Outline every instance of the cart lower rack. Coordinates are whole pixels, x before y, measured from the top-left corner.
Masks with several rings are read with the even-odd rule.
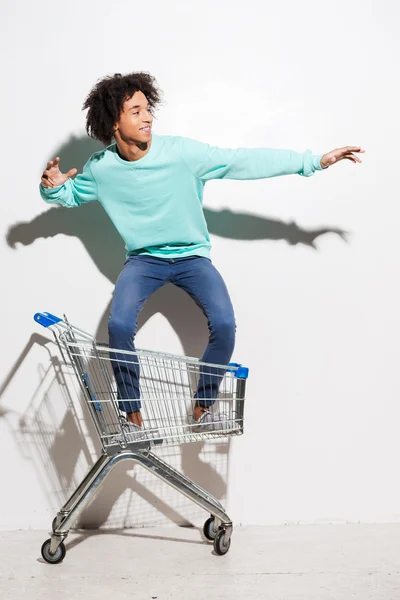
[[[114,349],[96,342],[93,336],[71,325],[66,317],[62,319],[46,312],[35,314],[33,320],[52,331],[65,361],[72,365],[80,385],[84,399],[102,444],[102,454],[75,491],[53,520],[51,538],[45,541],[42,547],[42,556],[48,563],[57,564],[64,559],[66,552],[64,542],[72,525],[82,511],[91,501],[112,468],[119,462],[129,460],[139,464],[197,504],[211,515],[205,522],[203,530],[205,537],[214,543],[214,551],[220,555],[226,554],[230,547],[233,524],[218,500],[158,457],[152,450],[163,444],[182,444],[218,437],[238,435],[243,433],[245,391],[248,369],[236,363],[217,365],[202,362],[195,358],[142,350],[131,352]],[[144,424],[140,427],[129,422],[120,408],[122,402],[135,404],[135,410],[140,409]],[[206,407],[205,418],[195,422],[192,416],[196,403]]]

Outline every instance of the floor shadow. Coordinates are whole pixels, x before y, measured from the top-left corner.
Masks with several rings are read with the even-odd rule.
[[[187,538],[174,537],[165,535],[161,536],[157,535],[145,535],[147,534],[117,529],[113,529],[105,531],[83,531],[79,530],[74,531],[73,539],[67,538],[65,545],[68,552],[83,543],[87,540],[95,536],[120,536],[132,539],[145,539],[154,540],[162,542],[166,541],[186,544],[199,545],[212,547],[209,540],[206,539],[202,530],[198,529],[200,539],[196,540]],[[36,561],[44,564],[48,564],[40,557]]]
[[[28,222],[20,222],[10,227],[7,233],[7,243],[11,249],[19,245],[26,246],[41,238],[47,239],[61,234],[77,238],[81,241],[96,267],[114,285],[125,258],[124,244],[99,202],[93,202],[74,210],[57,207],[52,207]],[[302,229],[294,222],[289,223],[244,213],[234,213],[229,210],[214,211],[204,208],[210,234],[237,240],[285,240],[289,245],[303,244],[316,249],[316,241],[320,236],[331,233],[345,239],[345,232],[338,228],[323,227],[311,230]],[[190,297],[179,289],[168,284],[151,297],[145,306],[139,318],[139,331],[153,315],[160,313],[165,317],[180,339],[185,355],[200,357],[207,343],[208,333],[206,319]],[[185,522],[179,511],[165,505],[123,468],[114,470],[106,480],[102,494],[95,499],[91,511],[85,511],[79,523],[89,527],[98,527],[106,521],[114,504],[121,494],[127,489],[138,493],[150,503],[157,502],[158,508],[174,522]],[[204,454],[204,444],[183,444],[179,448],[181,467],[185,475],[207,489],[219,499],[226,495],[227,481],[212,465],[201,458]],[[63,171],[75,167],[80,171],[88,158],[94,152],[101,149],[101,145],[87,137],[71,136],[53,155],[59,156]],[[95,337],[100,341],[107,341],[107,323],[110,305],[108,303],[100,320]],[[49,457],[57,465],[64,455],[67,442],[60,438],[57,442],[57,447],[49,448]],[[229,441],[218,447],[218,453],[227,457],[223,472],[228,473]],[[22,355],[6,379],[7,385],[24,359]],[[66,414],[64,431],[75,432],[70,420],[71,415]],[[62,471],[70,480],[74,465],[68,463],[66,473],[63,465]]]

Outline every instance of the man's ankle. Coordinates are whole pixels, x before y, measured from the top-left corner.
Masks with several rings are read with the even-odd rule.
[[[132,423],[138,425],[140,428],[143,425],[141,413],[140,411],[134,411],[136,412],[127,413],[127,420]]]
[[[200,406],[196,404],[194,408],[193,415],[195,421],[199,420],[202,415],[206,410],[206,408],[202,406]]]

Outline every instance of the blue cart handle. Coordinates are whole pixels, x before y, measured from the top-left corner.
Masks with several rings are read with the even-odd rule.
[[[249,368],[245,367],[242,366],[242,364],[236,363],[231,362],[230,364],[229,362],[229,367],[235,367],[233,368],[228,368],[227,370],[228,372],[232,372],[234,373],[234,377],[241,379],[247,379],[249,374]]]
[[[50,313],[46,312],[42,313],[36,313],[34,316],[34,320],[41,325],[46,328],[56,324],[62,322],[62,319]]]

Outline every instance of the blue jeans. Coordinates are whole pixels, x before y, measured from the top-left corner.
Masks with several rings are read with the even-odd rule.
[[[134,340],[137,329],[137,319],[147,299],[166,283],[171,283],[187,292],[203,312],[208,320],[209,334],[209,342],[201,359],[204,362],[222,365],[227,365],[230,361],[234,348],[236,327],[232,304],[225,284],[220,274],[208,258],[195,256],[171,259],[141,255],[128,257],[116,283],[108,325],[110,348],[131,351],[135,351]],[[126,356],[120,353],[110,353],[118,390],[119,408],[126,413],[136,412],[141,409],[139,387],[140,369],[136,357],[132,356],[132,362],[126,362]],[[196,397],[198,405],[208,407],[214,403],[225,370],[214,368],[211,373],[207,368],[207,376],[200,375]]]

